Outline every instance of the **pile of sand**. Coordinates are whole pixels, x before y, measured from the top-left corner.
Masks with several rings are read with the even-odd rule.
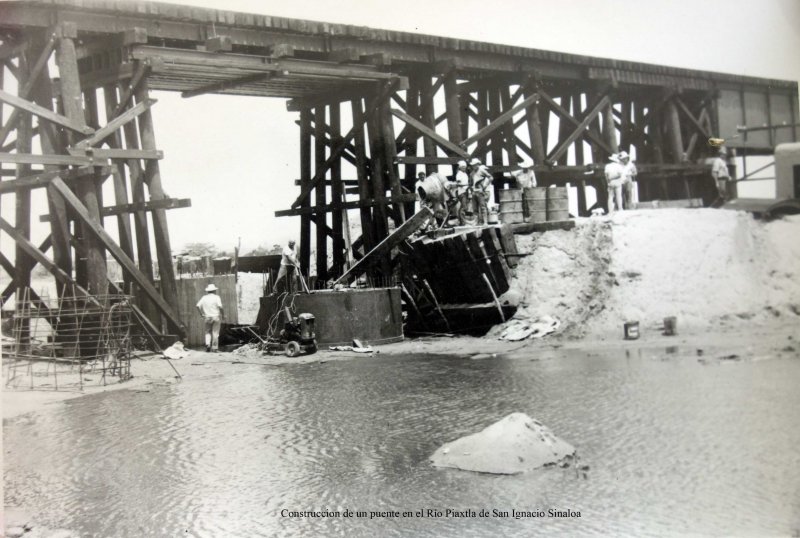
[[[679,330],[698,331],[722,326],[756,323],[787,319],[795,320],[800,313],[800,242],[796,239],[800,233],[800,215],[769,222],[755,220],[749,213],[714,209],[662,209],[620,212],[609,218],[579,219],[575,230],[517,236],[518,250],[532,255],[521,258],[512,292],[520,303],[519,317],[533,318],[549,315],[562,321],[562,330],[573,336],[619,337],[624,321],[639,321],[643,328],[654,328],[668,316],[677,316]]]
[[[431,456],[432,465],[471,471],[496,474],[515,474],[556,463],[566,457],[574,454],[575,450],[571,445],[553,435],[551,431],[539,422],[522,413],[513,413],[475,434],[466,436],[442,446]]]

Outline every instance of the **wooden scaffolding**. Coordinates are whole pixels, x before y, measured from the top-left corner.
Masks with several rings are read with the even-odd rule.
[[[702,159],[715,151],[706,144],[710,137],[730,137],[738,124],[767,125],[762,137],[732,139],[727,145],[754,153],[770,153],[775,143],[797,139],[797,83],[596,58],[432,36],[148,2],[117,3],[100,0],[27,0],[0,5],[0,51],[3,112],[0,155],[1,193],[16,197],[13,224],[3,217],[0,226],[16,244],[15,263],[0,255],[0,261],[13,280],[3,291],[4,301],[17,289],[29,288],[31,269],[39,262],[60,281],[90,295],[105,296],[109,290],[105,262],[108,252],[123,266],[126,290],[133,289],[141,309],[159,332],[183,333],[183,323],[174,307],[177,301],[166,210],[190,203],[164,195],[151,108],[153,90],[179,91],[186,98],[209,93],[285,98],[289,112],[298,113],[300,160],[299,194],[289,209],[277,212],[278,216],[300,216],[300,269],[308,276],[314,263],[317,279],[322,282],[342,276],[350,259],[369,252],[413,214],[417,171],[435,172],[462,159],[481,158],[495,176],[494,189],[504,189],[521,160],[532,159],[540,185],[577,186],[579,215],[590,213],[587,191],[594,188],[597,207],[607,204],[602,170],[610,154],[623,150],[636,155],[641,200],[710,197],[713,187]],[[47,189],[51,235],[40,245],[31,243],[31,189]],[[362,236],[349,240],[347,216],[350,209],[358,211]],[[389,253],[369,271],[387,277],[391,272]],[[111,177],[114,202],[102,200],[102,185]],[[113,217],[119,233],[113,238],[103,225]]]

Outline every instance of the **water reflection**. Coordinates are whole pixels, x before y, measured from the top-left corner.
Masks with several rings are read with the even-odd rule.
[[[785,359],[724,365],[702,362],[680,349],[663,353],[635,352],[623,356],[560,354],[511,360],[428,357],[380,358],[280,367],[242,366],[230,374],[155,388],[149,393],[116,392],[79,399],[29,420],[4,423],[6,504],[28,506],[40,514],[39,524],[76,529],[89,536],[421,535],[522,536],[540,533],[658,535],[683,533],[726,534],[791,534],[800,515],[800,430],[793,412],[800,400],[794,385],[800,371],[800,361]],[[475,431],[515,410],[531,414],[578,448],[583,463],[591,465],[586,478],[572,469],[550,469],[508,478],[431,468],[426,458],[442,443]],[[372,519],[294,519],[280,516],[281,510],[408,510],[412,509],[580,510],[581,519],[443,518]]]

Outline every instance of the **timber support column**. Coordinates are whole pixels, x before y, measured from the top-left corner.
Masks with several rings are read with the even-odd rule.
[[[161,294],[169,305],[178,305],[177,287],[172,262],[172,253],[165,209],[161,208],[152,210],[153,232],[154,236],[161,283]],[[158,160],[148,158],[145,162],[144,181],[148,187],[151,201],[157,201],[166,198],[162,185]],[[153,120],[151,110],[147,109],[139,116],[138,121],[142,150],[157,150]],[[138,85],[134,94],[138,103],[146,102],[149,98],[149,85],[146,77]],[[172,327],[180,333],[181,327]]]
[[[302,108],[300,115],[300,174],[301,190],[305,191],[311,180],[311,143],[312,131],[311,127],[312,113],[311,108]],[[310,270],[311,214],[303,212],[300,217],[301,221],[299,247],[299,260],[301,273],[307,278]],[[306,209],[310,208],[310,194],[301,202],[300,207]]]
[[[65,115],[79,126],[86,126],[78,67],[78,59],[73,38],[77,38],[77,29],[74,24],[62,23],[59,28],[60,34],[58,39],[56,59],[60,74],[61,100]],[[103,296],[107,294],[108,288],[105,252],[101,242],[92,234],[87,223],[80,223],[86,255],[86,266],[85,283],[78,279],[79,284],[84,284],[87,290],[94,295]],[[98,223],[101,223],[100,210],[95,181],[84,180],[79,182],[76,189],[79,199],[87,209],[90,218]],[[69,143],[75,143],[78,139],[70,132]]]
[[[327,215],[324,208],[326,204],[326,187],[325,174],[318,177],[326,162],[326,146],[325,133],[326,117],[324,105],[317,105],[314,110],[314,119],[315,175],[318,179],[314,192],[314,200],[316,211],[314,218],[316,233],[316,273],[318,282],[325,282],[327,278]]]
[[[343,273],[346,258],[344,233],[347,220],[347,209],[343,207],[332,210],[332,227],[333,235],[332,239],[333,257],[333,276],[337,278]],[[331,164],[331,200],[333,204],[345,204],[345,192],[341,174],[341,156]],[[331,148],[339,147],[341,141],[341,108],[339,102],[329,105],[329,119],[331,138]]]
[[[371,198],[372,192],[367,166],[366,146],[364,129],[355,129],[354,141],[359,200],[366,200]],[[375,240],[373,214],[370,207],[363,206],[359,208],[363,246],[365,255],[377,244]],[[362,98],[351,100],[352,117],[354,126],[362,126],[365,121]]]

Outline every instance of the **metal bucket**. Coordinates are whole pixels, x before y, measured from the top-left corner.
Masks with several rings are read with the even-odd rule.
[[[569,219],[569,207],[568,192],[566,187],[549,187],[547,190],[547,199],[546,203],[547,221],[561,221]]]
[[[502,223],[507,224],[519,223],[523,222],[523,210],[522,191],[519,189],[505,189],[499,191],[499,203],[500,207],[499,218]]]
[[[639,338],[639,321],[632,321],[630,322],[624,322],[624,338],[627,340],[634,340]]]
[[[677,334],[677,318],[673,316],[668,317],[664,318],[664,335],[671,336]]]
[[[530,187],[523,189],[523,209],[526,222],[538,223],[547,221],[547,188],[541,187]]]

